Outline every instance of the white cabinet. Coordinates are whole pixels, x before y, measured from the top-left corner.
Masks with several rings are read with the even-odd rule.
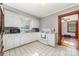
[[[39,41],[43,43],[48,45],[55,46],[56,42],[55,43],[56,39],[55,36],[56,38],[55,33],[51,34],[52,33],[49,34],[45,33],[41,33],[41,39]],[[44,37],[45,37],[45,38],[44,39]]]
[[[48,44],[52,46],[55,46],[55,34],[47,34],[46,37],[47,35],[46,39],[41,38],[41,33],[39,32],[35,32],[37,33],[34,32],[32,33],[26,33],[12,34],[5,34],[3,37],[3,39],[4,51],[9,49],[17,47],[22,45],[25,44],[29,43],[36,40],[40,40],[39,41],[48,45]]]
[[[20,15],[17,14],[13,12],[11,12],[7,10],[5,10],[5,18],[4,16],[5,20],[4,22],[5,24],[4,23],[5,27],[20,27],[21,25]]]
[[[31,38],[29,34],[30,33],[25,33],[22,35],[21,44],[25,44],[30,42]]]
[[[32,35],[31,36],[33,40],[40,40],[41,38],[41,33],[39,32],[34,32],[36,33],[31,33]]]
[[[15,45],[15,41],[13,36],[11,35],[5,35],[4,34],[3,39],[4,50],[7,50],[13,48]]]
[[[16,47],[20,45],[21,45],[21,38],[20,34],[15,34],[13,35],[14,39],[14,47]]]
[[[33,34],[31,33],[29,33],[27,34],[28,38],[28,42],[30,42],[34,41],[33,36]]]
[[[29,33],[28,36],[29,37],[28,41],[30,42],[35,41],[34,36],[34,34],[33,33]]]
[[[35,19],[34,18],[31,22],[30,27],[33,28],[39,28],[39,20]]]
[[[26,34],[21,34],[21,41],[20,43],[21,45],[25,44],[26,41],[27,44],[26,39],[27,39],[25,35]]]
[[[56,42],[54,41],[56,41],[55,34],[48,34],[48,44],[52,46],[55,46]]]
[[[3,39],[4,51],[9,49],[17,47],[22,45],[25,44],[29,43],[38,39],[37,37],[36,39],[37,34],[35,33],[20,33],[18,34],[5,34],[3,37]]]
[[[17,34],[5,34],[3,37],[3,39],[4,51],[15,47],[19,46],[21,41],[19,40],[21,40],[19,35]]]

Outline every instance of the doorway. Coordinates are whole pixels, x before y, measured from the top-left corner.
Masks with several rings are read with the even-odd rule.
[[[79,51],[79,36],[78,38],[79,33],[78,28],[79,30],[79,11],[74,11],[69,13],[63,14],[58,16],[58,45],[64,45],[62,44],[69,46],[73,46],[77,48]],[[74,15],[76,15],[76,16],[74,20]],[[69,18],[70,17],[72,18]]]
[[[69,47],[74,47],[74,49],[77,45],[77,38],[75,37],[77,37],[76,33],[77,29],[76,31],[77,27],[78,18],[78,14],[73,14],[75,15],[65,16],[67,17],[62,17],[61,21],[61,25],[62,33],[61,32],[62,36],[62,44]]]

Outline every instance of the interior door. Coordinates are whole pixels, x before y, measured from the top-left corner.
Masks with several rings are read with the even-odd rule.
[[[3,27],[4,17],[1,6],[3,4],[0,4],[0,55],[4,54],[2,53],[3,51],[3,39],[2,41],[3,35]]]

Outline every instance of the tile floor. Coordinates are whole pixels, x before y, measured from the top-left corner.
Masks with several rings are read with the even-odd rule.
[[[43,44],[37,41],[35,42],[33,42],[29,44],[27,44],[23,46],[13,49],[9,50],[5,52],[4,51],[4,56],[79,56],[79,51],[76,50],[68,47],[63,46],[59,46],[53,47]]]

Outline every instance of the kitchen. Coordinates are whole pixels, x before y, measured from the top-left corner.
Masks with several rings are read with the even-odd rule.
[[[5,26],[3,38],[4,43],[3,41],[4,49],[4,51],[8,51],[7,50],[15,48],[23,45],[29,43],[33,42],[38,40],[39,41],[43,43],[48,45],[55,46],[55,32],[54,32],[49,28],[43,29],[45,30],[40,30],[39,20],[40,22],[39,18],[33,17],[35,16],[29,16],[29,18],[27,14],[27,17],[21,10],[19,13],[19,10],[17,10],[13,8],[13,9],[10,7],[5,5],[4,8],[5,6],[4,14],[5,12],[5,19],[4,24],[5,22],[4,26]]]
[[[60,29],[61,29],[60,23],[61,23],[60,19],[61,15],[66,13],[66,11],[69,15],[68,11],[69,12],[73,11],[73,14],[76,9],[78,14],[79,10],[78,12],[79,7],[79,4],[73,3],[54,3],[56,4],[52,3],[48,3],[44,5],[43,5],[39,3],[28,3],[30,4],[26,3],[2,3],[1,2],[0,7],[2,6],[2,8],[0,8],[0,16],[1,14],[0,22],[0,35],[1,33],[0,42],[0,55],[3,56],[63,56],[61,55],[66,56],[70,56],[74,55],[78,56],[79,54],[79,52],[77,48],[75,48],[73,49],[62,44],[60,44],[62,39],[61,38],[61,33]],[[79,47],[78,43],[77,46]],[[66,7],[70,6],[69,7],[69,8]],[[74,19],[73,16],[72,18]],[[65,27],[64,24],[63,26]],[[60,4],[60,8],[59,6]],[[60,18],[59,16],[60,14]],[[66,8],[68,9],[65,9]],[[63,9],[65,10],[62,10]]]

